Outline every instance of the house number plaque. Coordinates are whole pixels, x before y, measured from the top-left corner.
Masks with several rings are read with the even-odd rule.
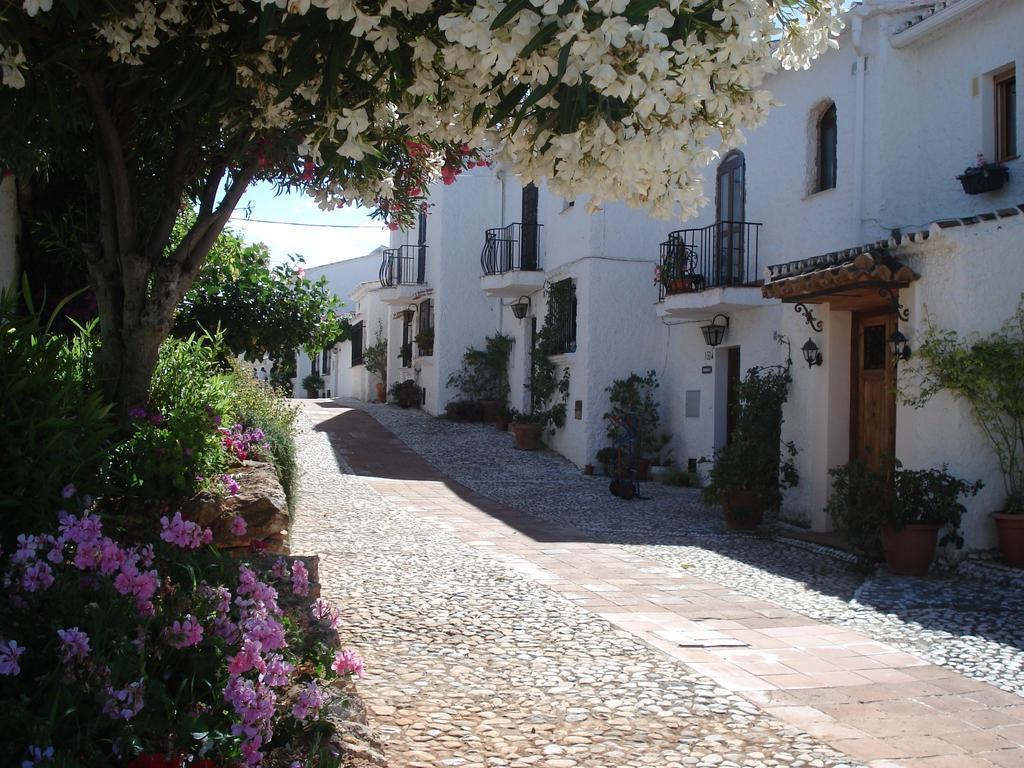
[[[704,365],[701,370],[703,375],[704,374],[711,374],[713,369],[711,365]]]

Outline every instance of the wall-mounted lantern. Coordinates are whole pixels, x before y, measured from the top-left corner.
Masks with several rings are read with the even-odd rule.
[[[520,320],[525,318],[531,306],[531,299],[527,296],[522,296],[510,305],[510,308],[515,318]]]
[[[911,356],[911,351],[907,337],[897,328],[889,338],[888,342],[895,363],[908,360]]]
[[[803,356],[809,367],[821,366],[823,362],[823,356],[817,344],[809,337],[802,347]]]
[[[726,315],[720,314],[716,314],[709,324],[701,327],[702,334],[707,345],[713,348],[719,346],[723,341],[727,330],[729,326],[729,319]],[[719,318],[723,319],[721,323],[718,322]]]

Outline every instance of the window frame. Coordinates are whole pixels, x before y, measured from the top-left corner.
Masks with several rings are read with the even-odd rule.
[[[816,125],[816,167],[815,192],[823,192],[837,187],[838,175],[838,121],[836,102],[832,102],[820,112]],[[826,153],[826,137],[825,130],[830,127],[830,153]],[[830,167],[825,166],[829,155],[831,160]]]
[[[362,320],[352,325],[350,338],[351,348],[351,367],[355,367],[364,364],[363,355],[364,348],[363,344],[364,336],[364,326]]]
[[[1016,67],[1011,66],[992,76],[993,88],[994,132],[994,161],[998,163],[1019,158],[1017,114]],[[1012,104],[1008,105],[1008,94],[1011,89],[1013,93]]]

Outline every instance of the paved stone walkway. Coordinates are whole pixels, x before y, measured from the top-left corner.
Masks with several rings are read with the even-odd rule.
[[[921,660],[851,630],[814,621],[762,599],[750,597],[565,527],[524,514],[446,479],[365,413],[316,402],[305,407],[318,432],[303,435],[302,460],[308,471],[294,533],[295,550],[320,553],[325,594],[340,600],[355,643],[366,652],[371,674],[364,686],[379,724],[394,724],[389,754],[397,766],[714,766],[840,766],[863,761],[876,768],[903,766],[1024,766],[1024,699]]]

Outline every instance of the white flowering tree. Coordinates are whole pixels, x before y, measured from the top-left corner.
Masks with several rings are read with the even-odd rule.
[[[762,122],[771,101],[762,81],[776,66],[806,67],[838,34],[840,0],[500,0],[165,0],[11,0],[0,5],[0,163],[22,177],[45,172],[80,173],[93,212],[79,233],[99,307],[103,342],[101,364],[108,393],[125,409],[145,402],[159,344],[171,328],[174,312],[245,189],[257,179],[307,191],[326,209],[362,201],[394,228],[410,223],[430,182],[452,181],[462,168],[491,156],[528,180],[545,179],[556,195],[589,195],[593,204],[618,198],[665,216],[689,216],[702,201],[699,172],[714,155],[708,144],[736,145],[742,129]],[[173,250],[168,244],[179,206],[185,203],[198,211],[190,232]]]

